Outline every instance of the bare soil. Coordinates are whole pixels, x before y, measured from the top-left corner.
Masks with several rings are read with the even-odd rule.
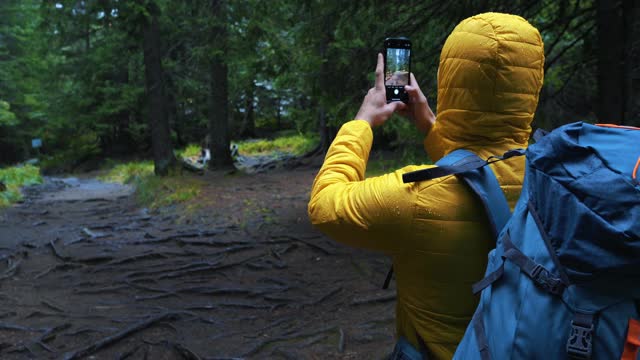
[[[299,169],[250,175],[209,172],[199,177],[205,184],[199,198],[185,205],[150,211],[138,205],[132,189],[87,179],[49,179],[46,184],[27,189],[25,202],[0,212],[0,359],[383,359],[390,353],[394,340],[395,289],[380,290],[391,260],[381,255],[336,244],[310,226],[306,213],[309,192],[316,169]]]

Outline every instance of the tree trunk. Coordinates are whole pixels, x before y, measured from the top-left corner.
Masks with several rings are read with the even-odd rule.
[[[149,120],[151,135],[155,174],[163,176],[168,174],[178,168],[177,163],[172,148],[170,137],[170,131],[166,105],[166,95],[164,87],[163,72],[161,61],[161,55],[160,36],[158,19],[159,13],[159,9],[155,3],[151,2],[148,4],[149,17],[144,25],[143,34],[143,51],[145,70],[145,82],[148,100],[149,110]]]
[[[209,166],[213,169],[229,168],[233,167],[233,161],[230,152],[230,133],[228,115],[228,79],[227,81],[228,69],[224,57],[226,50],[227,31],[225,26],[226,22],[226,4],[224,0],[212,0],[211,5],[212,15],[215,20],[215,24],[211,30],[216,48],[212,57],[210,66],[211,76],[210,90],[211,94],[210,101],[210,130],[212,159]]]
[[[330,89],[333,80],[331,75],[329,67],[330,62],[328,60],[328,49],[332,39],[330,24],[326,21],[325,26],[319,47],[319,55],[322,62],[320,66],[319,91],[319,95],[322,99],[330,97]],[[333,140],[330,133],[329,125],[327,119],[327,112],[321,100],[318,110],[318,121],[320,136],[320,149],[324,154],[328,150],[330,145]]]
[[[625,29],[622,11],[622,0],[597,0],[598,70],[598,96],[597,113],[599,122],[621,124],[625,122],[625,79]]]
[[[169,129],[174,131],[176,135],[175,139],[178,146],[179,147],[186,145],[183,141],[182,132],[183,125],[180,118],[178,114],[178,110],[177,103],[175,95],[175,87],[174,83],[169,75],[165,75],[166,84],[165,88],[166,94],[166,105],[168,117]]]
[[[324,154],[328,150],[333,140],[330,135],[326,117],[326,112],[323,106],[320,106],[318,110],[318,118],[320,133],[320,149]]]
[[[640,126],[640,0],[625,0],[623,7],[623,11],[625,18],[626,49],[625,74],[626,72],[625,81],[626,104],[624,124],[634,126]]]

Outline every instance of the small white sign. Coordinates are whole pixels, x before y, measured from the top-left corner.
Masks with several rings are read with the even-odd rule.
[[[35,138],[37,139],[32,139],[32,148],[38,148],[42,147],[42,140],[39,138]]]

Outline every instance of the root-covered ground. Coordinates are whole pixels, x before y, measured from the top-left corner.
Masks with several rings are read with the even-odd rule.
[[[315,170],[304,169],[252,175],[209,173],[199,178],[206,183],[197,199],[185,205],[150,211],[137,205],[132,189],[85,180],[49,179],[45,184],[27,189],[25,202],[0,212],[0,359],[224,359],[241,358],[270,359],[383,359],[393,346],[395,289],[380,290],[391,260],[384,256],[336,244],[310,226],[305,210]]]

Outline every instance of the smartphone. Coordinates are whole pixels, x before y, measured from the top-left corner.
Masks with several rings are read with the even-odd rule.
[[[404,89],[404,85],[410,85],[411,59],[411,41],[405,37],[395,37],[384,39],[384,74],[387,102],[400,101],[408,103],[408,95]]]

